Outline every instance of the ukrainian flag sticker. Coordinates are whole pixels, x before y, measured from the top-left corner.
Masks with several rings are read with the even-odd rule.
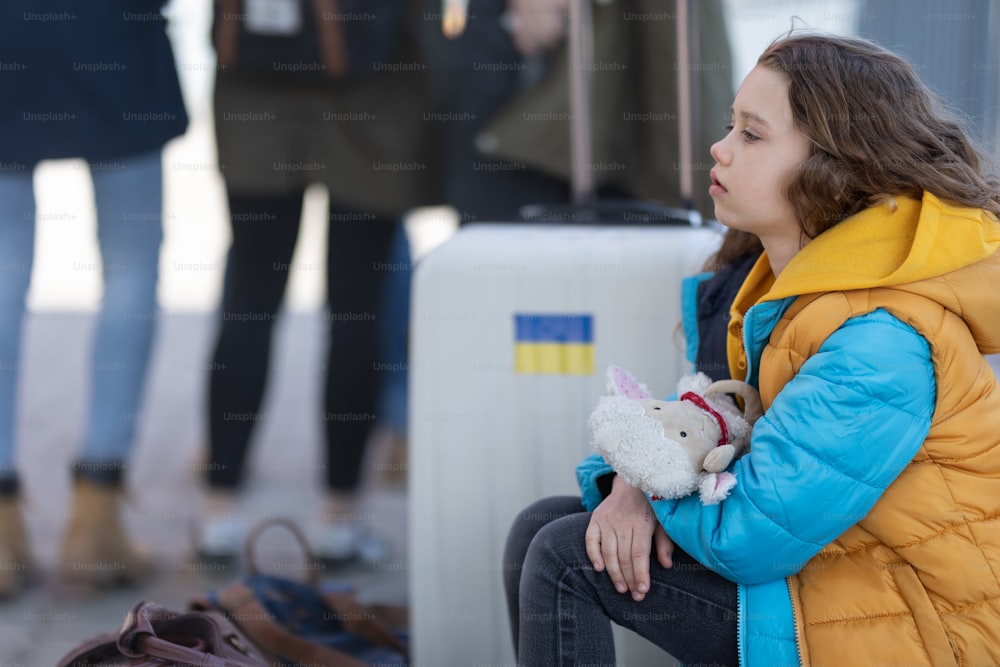
[[[525,374],[593,375],[595,369],[593,330],[593,316],[572,314],[515,314],[515,372]]]

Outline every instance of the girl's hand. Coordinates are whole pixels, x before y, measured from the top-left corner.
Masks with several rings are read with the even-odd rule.
[[[594,511],[586,533],[586,550],[597,572],[606,570],[617,590],[622,593],[630,591],[635,601],[642,601],[650,588],[649,561],[654,541],[656,546],[657,559],[664,568],[672,567],[673,544],[658,521],[644,493],[616,477],[613,482],[611,493]]]

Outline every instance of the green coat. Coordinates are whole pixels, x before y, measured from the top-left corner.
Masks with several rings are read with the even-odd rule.
[[[672,4],[656,0],[615,0],[593,4],[594,56],[592,83],[593,156],[596,186],[614,185],[636,198],[661,202],[671,206],[680,205],[680,180],[675,17]],[[525,164],[568,181],[570,172],[569,93],[567,44],[562,45],[546,78],[513,98],[491,121],[476,145],[487,148],[491,156]],[[699,111],[692,119],[695,135],[693,150],[694,203],[704,216],[714,216],[712,202],[707,194],[713,162],[708,148],[724,134],[734,93],[732,63],[721,0],[701,0],[697,3],[698,57],[691,57],[692,77]]]
[[[280,195],[297,191],[314,182],[328,186],[332,205],[382,217],[395,217],[416,206],[440,203],[438,149],[434,125],[426,122],[425,115],[431,106],[426,67],[419,61],[408,37],[396,59],[365,79],[353,83],[291,82],[250,78],[224,69],[217,73],[214,95],[214,112],[220,170],[229,190],[235,194]],[[408,30],[419,20],[417,3],[404,0],[410,13]]]

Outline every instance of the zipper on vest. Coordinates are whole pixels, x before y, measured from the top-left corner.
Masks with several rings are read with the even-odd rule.
[[[746,642],[745,632],[744,617],[743,609],[744,611],[746,604],[745,598],[746,596],[746,586],[740,583],[737,587],[737,634],[737,641],[738,663],[740,667],[746,667],[744,646]]]
[[[741,325],[742,341],[746,366],[747,366],[744,379],[746,382],[751,383],[751,375],[753,369],[751,352],[749,342],[749,332],[751,327],[747,325],[751,322],[751,318],[755,307],[751,307],[744,315]],[[760,383],[752,383],[756,386]]]
[[[752,376],[757,372],[753,365],[754,359],[750,343],[750,333],[757,328],[756,318],[763,317],[768,329],[768,338],[773,331],[776,323],[797,297],[789,297],[782,300],[755,304],[744,314],[742,324],[742,341],[746,365],[746,372],[745,381],[754,386],[759,388],[760,379]],[[761,351],[767,343],[766,339],[761,346]]]
[[[795,603],[795,597],[791,591],[790,578],[786,576],[786,586],[788,591],[793,617],[793,624],[795,637],[796,651],[798,656],[799,664],[804,665],[805,663],[802,650],[802,638],[800,632],[801,627],[798,608]]]

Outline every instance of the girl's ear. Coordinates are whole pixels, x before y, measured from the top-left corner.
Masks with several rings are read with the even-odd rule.
[[[644,399],[653,397],[647,389],[645,385],[640,383],[627,371],[619,367],[612,365],[607,370],[608,389],[615,394],[627,397],[633,399]]]

